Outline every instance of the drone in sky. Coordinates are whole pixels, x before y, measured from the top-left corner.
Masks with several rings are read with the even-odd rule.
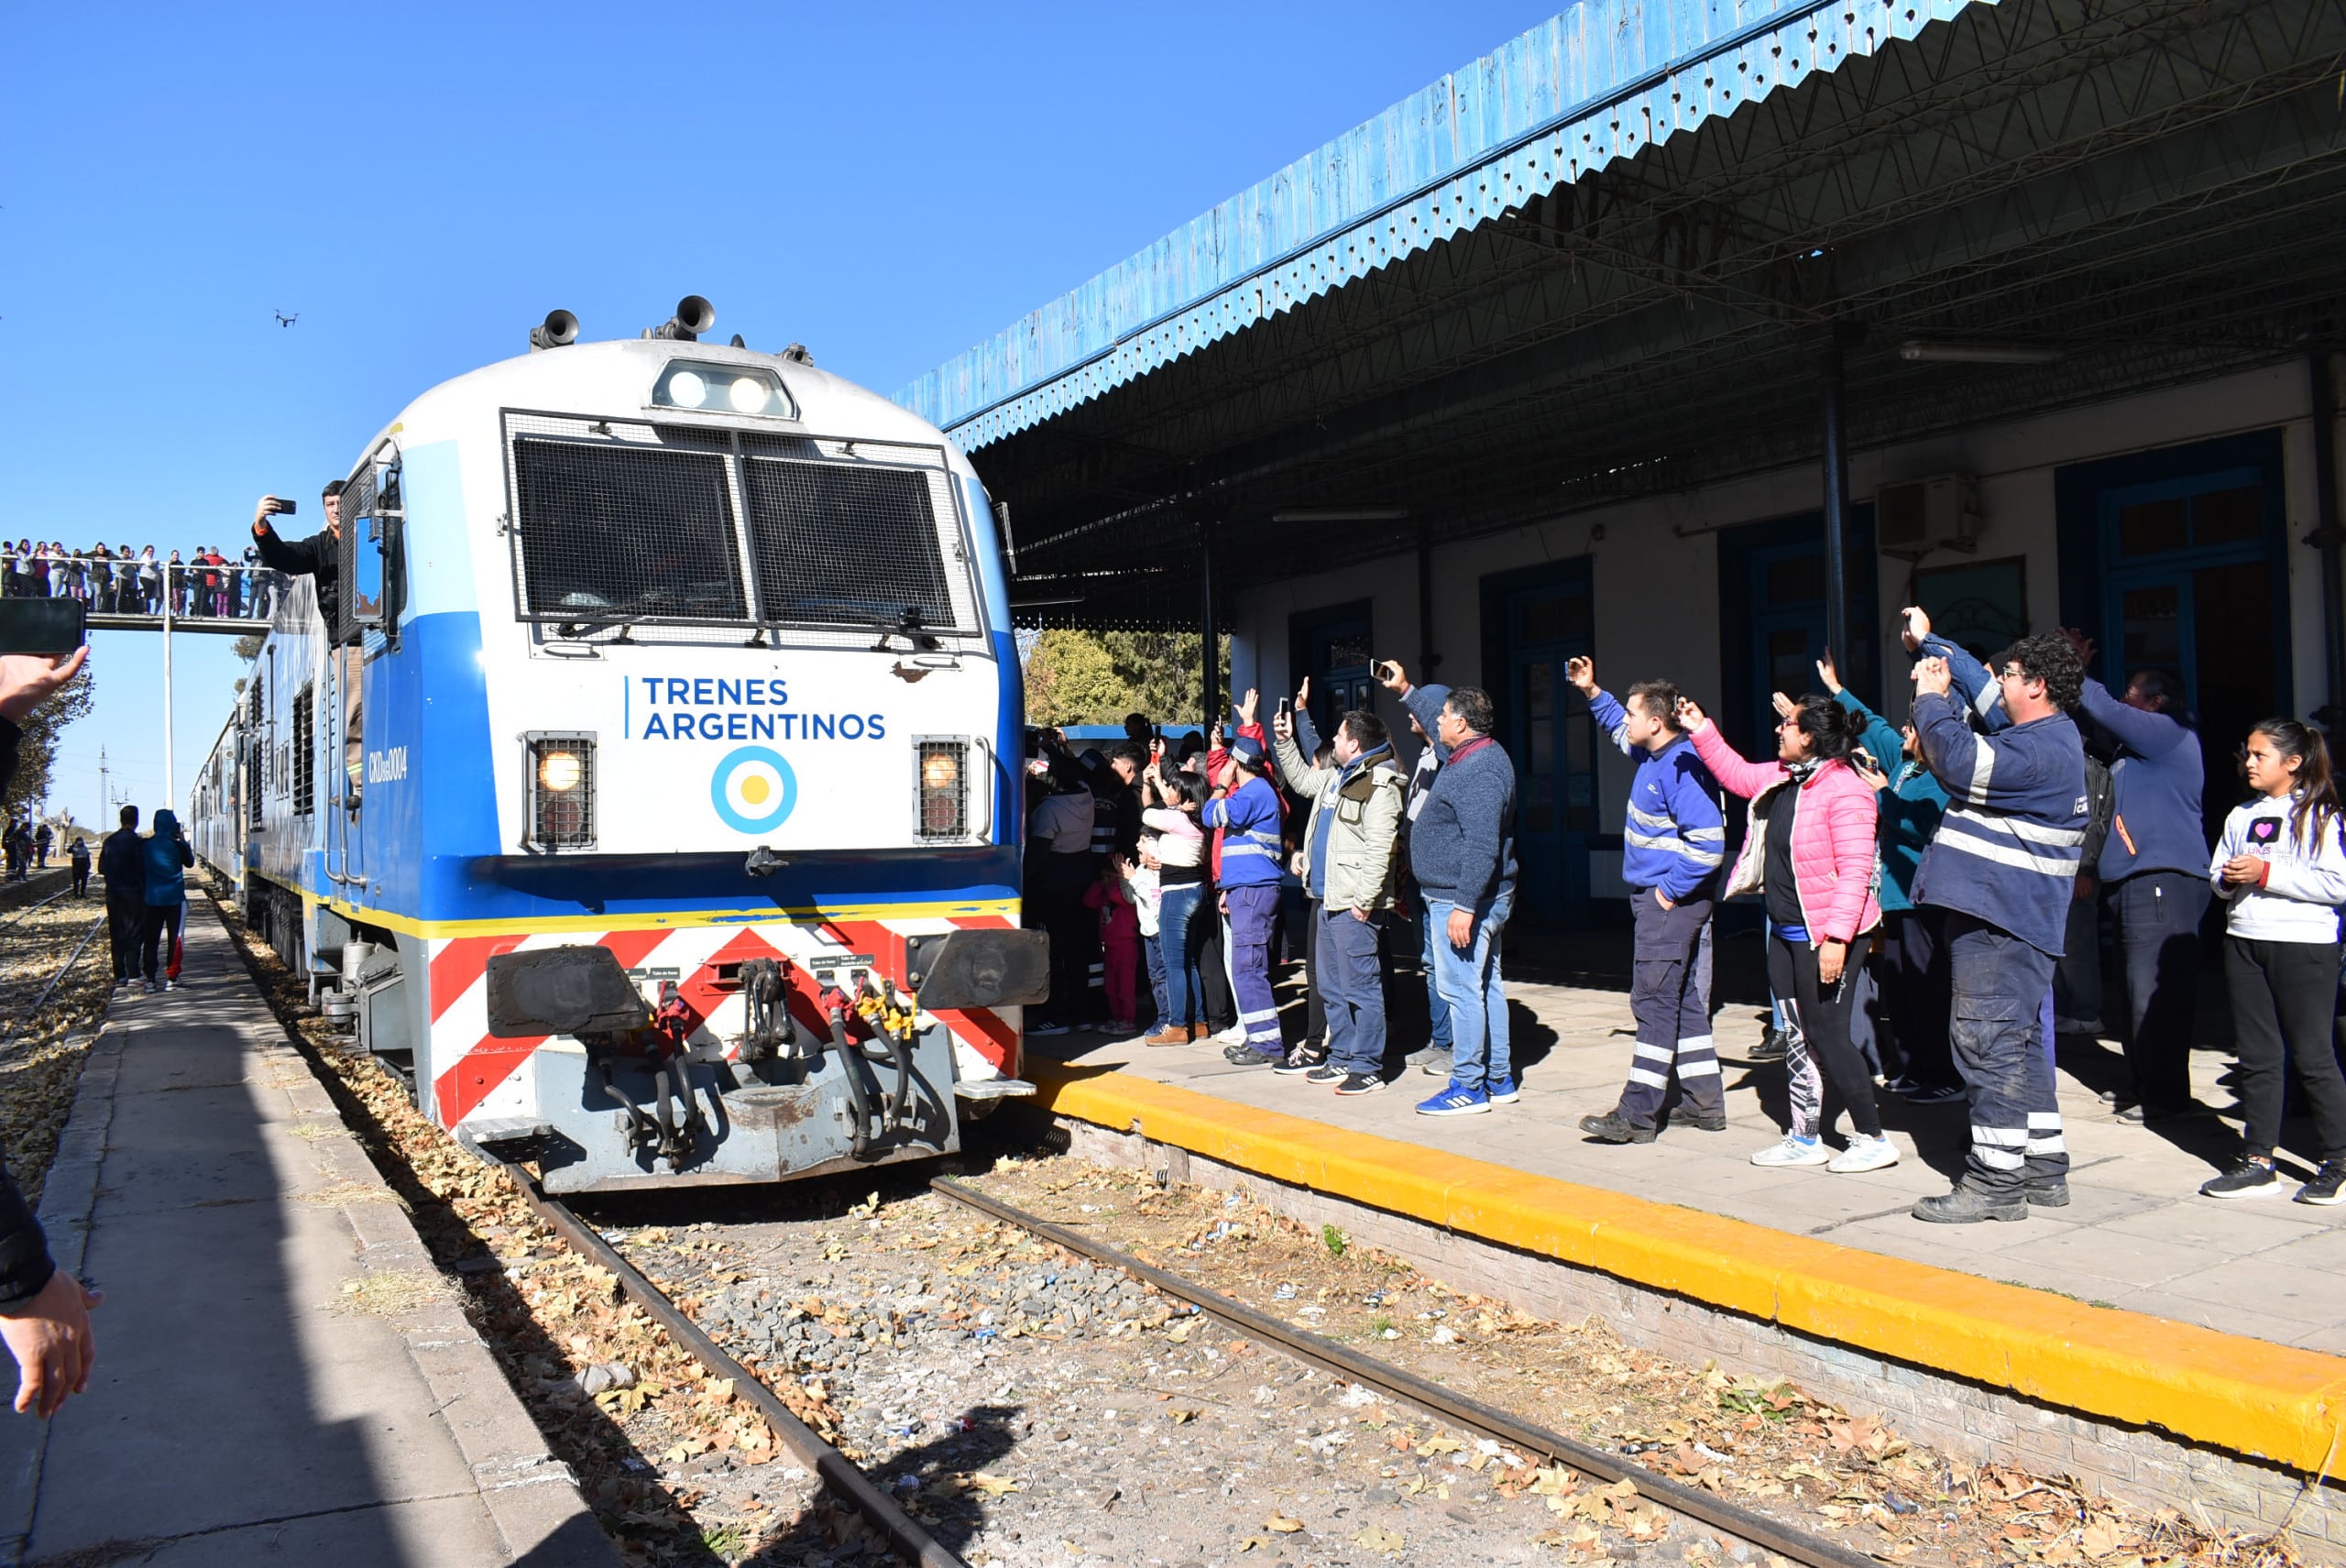
[[[296,312],[290,315],[280,311],[273,311],[276,321],[282,327],[290,327],[298,321],[300,313]]]

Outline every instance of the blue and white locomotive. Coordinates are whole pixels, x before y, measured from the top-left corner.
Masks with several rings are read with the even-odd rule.
[[[964,1119],[1019,1093],[1022,1004],[1040,999],[1047,966],[1040,935],[1019,930],[1022,693],[992,510],[969,463],[936,429],[882,398],[818,370],[798,347],[776,356],[698,342],[713,313],[696,296],[641,339],[582,344],[566,312],[531,333],[532,351],[424,392],[367,446],[343,490],[334,589],[295,578],[198,786],[192,828],[203,858],[236,883],[247,920],[376,1054],[405,1074],[432,1117],[480,1147],[534,1157],[551,1191],[768,1180],[953,1150]]]

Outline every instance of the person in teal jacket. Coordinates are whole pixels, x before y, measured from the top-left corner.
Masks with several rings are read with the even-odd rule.
[[[1817,674],[1836,702],[1858,717],[1865,728],[1860,743],[1875,762],[1880,809],[1879,850],[1881,872],[1878,895],[1885,921],[1880,991],[1891,1030],[1904,1059],[1902,1070],[1890,1078],[1889,1089],[1918,1102],[1939,1103],[1963,1100],[1965,1090],[1954,1064],[1946,1029],[1952,997],[1941,910],[1915,905],[1911,888],[1923,854],[1936,834],[1949,796],[1919,758],[1913,726],[1896,729],[1842,685],[1829,649],[1816,663]]]
[[[161,808],[155,813],[153,832],[144,847],[146,918],[141,940],[141,966],[147,992],[173,990],[172,958],[180,942],[185,910],[184,869],[193,865],[192,850],[170,808]]]

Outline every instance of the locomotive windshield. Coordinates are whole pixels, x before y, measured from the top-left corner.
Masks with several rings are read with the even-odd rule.
[[[926,466],[916,459],[938,449],[774,437],[509,414],[519,612],[524,620],[586,624],[655,622],[963,631],[974,629],[974,607],[961,559],[952,488],[941,462]]]
[[[534,614],[586,620],[746,620],[747,607],[733,533],[724,459],[712,454],[524,439],[514,444],[514,473],[521,551],[528,564],[526,608]]]

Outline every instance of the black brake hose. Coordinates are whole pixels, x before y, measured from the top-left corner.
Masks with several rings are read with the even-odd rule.
[[[869,1146],[872,1113],[870,1102],[861,1077],[860,1052],[850,1047],[847,1036],[844,1014],[835,1012],[831,1015],[831,1035],[840,1069],[852,1104],[854,1122],[850,1138],[850,1153],[853,1157],[862,1158]]]

